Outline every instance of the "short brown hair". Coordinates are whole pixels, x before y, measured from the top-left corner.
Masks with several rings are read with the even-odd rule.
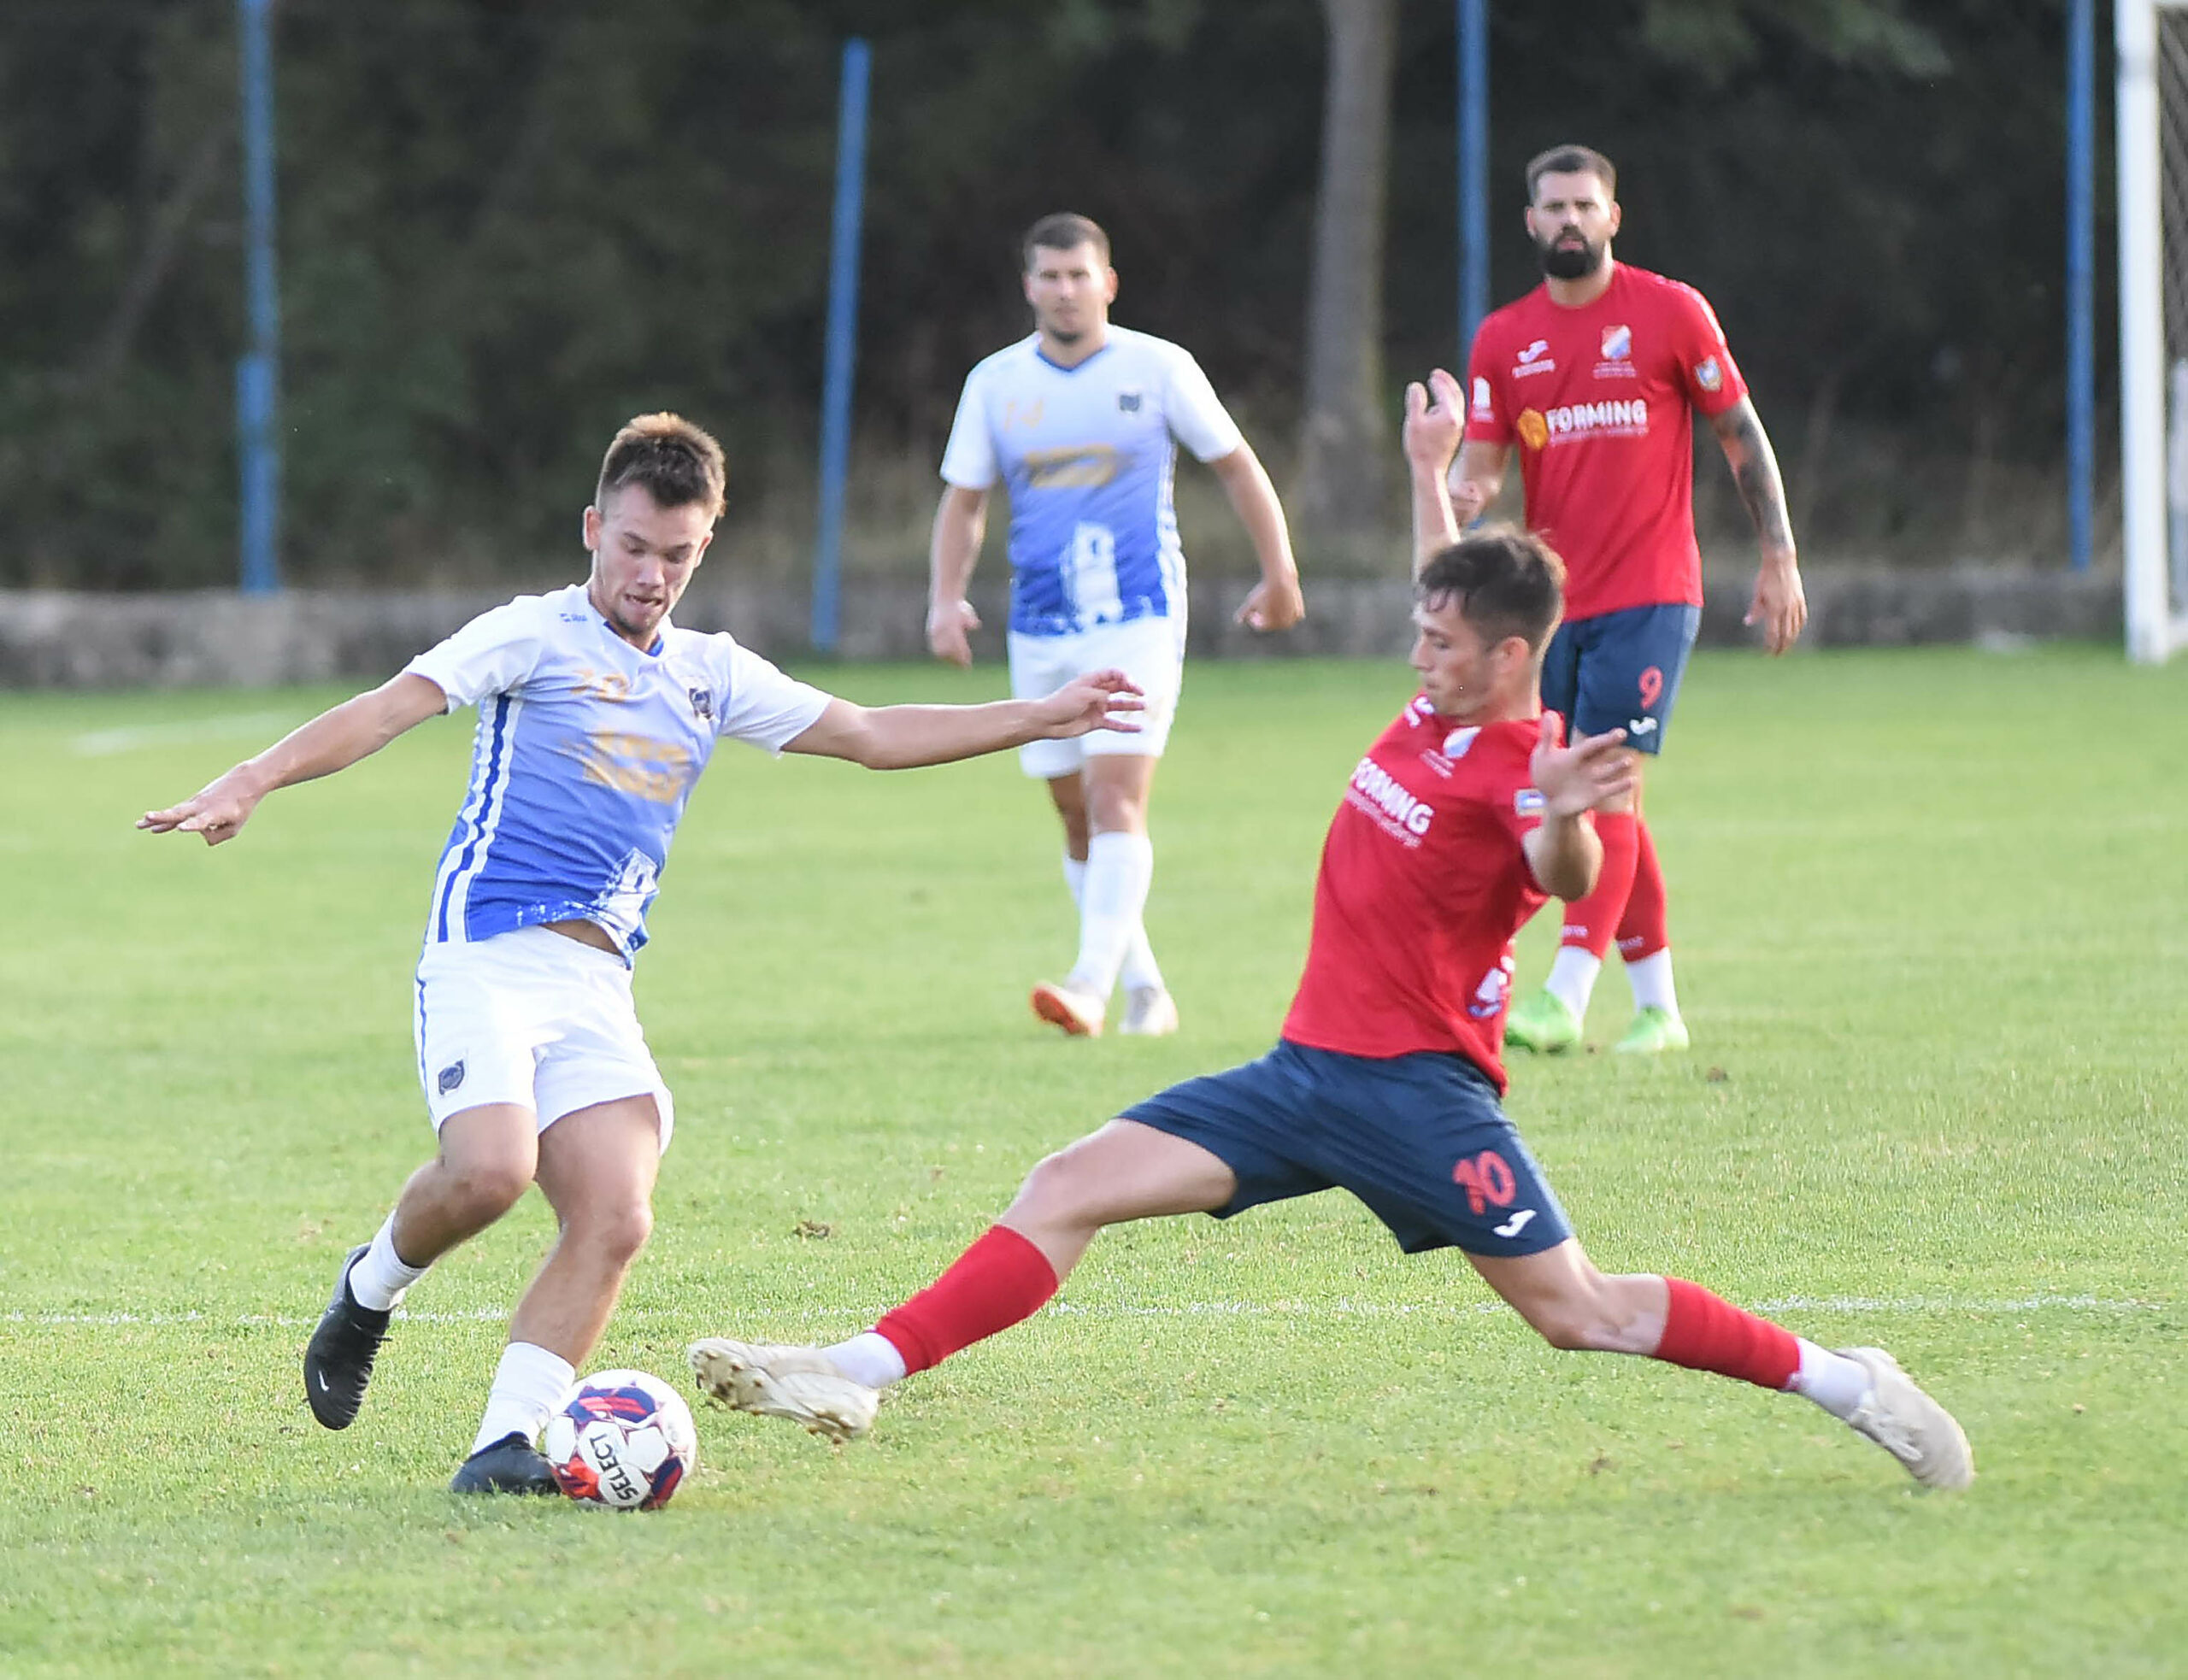
[[[1537,155],[1526,164],[1526,175],[1528,203],[1533,203],[1539,179],[1546,173],[1593,173],[1602,182],[1607,200],[1616,197],[1616,169],[1603,153],[1585,146],[1567,144],[1553,147]]]
[[[1491,645],[1518,635],[1538,655],[1562,617],[1565,571],[1562,560],[1539,537],[1509,524],[1480,526],[1433,555],[1422,568],[1415,584],[1421,604],[1433,610],[1455,601],[1462,617]]]
[[[1026,232],[1021,242],[1021,258],[1024,272],[1030,273],[1034,267],[1034,250],[1038,248],[1060,251],[1073,250],[1082,244],[1092,244],[1102,266],[1108,267],[1111,260],[1109,236],[1100,226],[1084,215],[1065,212],[1044,215]]]
[[[603,458],[593,502],[603,506],[609,492],[634,484],[644,485],[657,504],[665,508],[703,504],[711,517],[719,518],[725,508],[726,466],[721,445],[708,432],[673,413],[660,412],[635,416],[616,433]]]

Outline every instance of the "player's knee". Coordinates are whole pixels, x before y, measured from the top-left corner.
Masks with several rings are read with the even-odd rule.
[[[481,1224],[499,1218],[521,1199],[532,1180],[532,1166],[528,1161],[487,1157],[465,1160],[450,1164],[449,1194],[462,1212]]]
[[[1091,1208],[1091,1194],[1094,1188],[1090,1177],[1074,1158],[1074,1151],[1068,1148],[1041,1160],[1027,1175],[1012,1204],[1010,1213],[1035,1223],[1070,1225],[1100,1222]]]
[[[626,1266],[636,1259],[649,1241],[653,1226],[653,1215],[650,1202],[641,1201],[632,1203],[619,1202],[583,1210],[570,1221],[570,1232],[608,1260]]]

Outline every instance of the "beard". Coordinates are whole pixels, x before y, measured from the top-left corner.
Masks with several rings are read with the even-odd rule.
[[[1538,243],[1538,256],[1544,273],[1553,279],[1578,279],[1595,271],[1600,264],[1605,248],[1603,244],[1587,241],[1583,236],[1577,244]]]

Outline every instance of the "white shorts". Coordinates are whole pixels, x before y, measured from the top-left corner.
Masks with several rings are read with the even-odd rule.
[[[1035,636],[1012,631],[1007,639],[1012,696],[1020,698],[1041,698],[1080,676],[1105,668],[1120,668],[1145,691],[1145,709],[1136,715],[1141,727],[1135,732],[1097,731],[1071,739],[1035,741],[1018,749],[1021,767],[1028,777],[1048,779],[1076,772],[1088,756],[1109,755],[1162,756],[1175,713],[1181,684],[1186,626],[1182,615],[1148,616],[1059,636]]]
[[[415,1029],[421,1079],[435,1130],[452,1114],[485,1104],[509,1103],[532,1109],[542,1131],[566,1115],[598,1103],[650,1093],[657,1103],[661,1148],[666,1150],[673,1125],[673,1101],[644,1042],[632,1002],[631,972],[621,958],[542,927],[530,927],[469,943],[427,943],[417,972]]]

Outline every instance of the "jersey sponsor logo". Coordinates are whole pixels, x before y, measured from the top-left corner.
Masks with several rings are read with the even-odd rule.
[[[1536,1217],[1538,1209],[1522,1208],[1515,1213],[1507,1222],[1492,1227],[1493,1234],[1509,1239],[1517,1237],[1527,1224]]]
[[[1464,758],[1480,733],[1480,725],[1468,725],[1454,731],[1446,736],[1442,746],[1442,753],[1451,760]]]
[[[573,673],[573,693],[579,697],[609,703],[625,703],[631,699],[631,681],[628,676],[615,671],[602,673],[588,668],[580,668]]]
[[[1562,405],[1541,413],[1529,408],[1520,416],[1516,426],[1523,443],[1538,450],[1554,442],[1561,443],[1606,436],[1641,437],[1647,435],[1649,421],[1647,399],[1638,397]]]
[[[1120,390],[1117,395],[1117,405],[1120,411],[1125,413],[1137,413],[1140,411],[1144,394],[1137,389]]]
[[[1555,356],[1550,355],[1549,341],[1544,338],[1538,338],[1516,354],[1512,377],[1523,378],[1555,372],[1557,365]]]
[[[1483,422],[1493,421],[1496,412],[1492,390],[1489,380],[1485,377],[1476,376],[1472,382],[1472,418]]]
[[[1120,452],[1113,446],[1100,443],[1029,451],[1023,461],[1030,490],[1097,489],[1110,484],[1117,475]]]
[[[1628,738],[1636,738],[1654,734],[1659,727],[1659,721],[1656,718],[1645,716],[1641,718],[1629,720],[1626,729]]]
[[[628,732],[596,730],[570,749],[581,767],[583,780],[657,803],[672,805],[685,791],[696,775],[689,751],[681,745]]]
[[[1694,366],[1693,371],[1697,384],[1704,392],[1715,393],[1723,386],[1723,371],[1719,358],[1713,355]]]
[[[1371,758],[1362,758],[1356,767],[1348,790],[1347,800],[1375,819],[1380,825],[1410,846],[1417,846],[1429,831],[1434,817],[1434,808],[1409,792],[1391,775]]]
[[[1534,363],[1547,355],[1550,347],[1547,339],[1538,338],[1517,353],[1516,361],[1519,365],[1526,365]]]

